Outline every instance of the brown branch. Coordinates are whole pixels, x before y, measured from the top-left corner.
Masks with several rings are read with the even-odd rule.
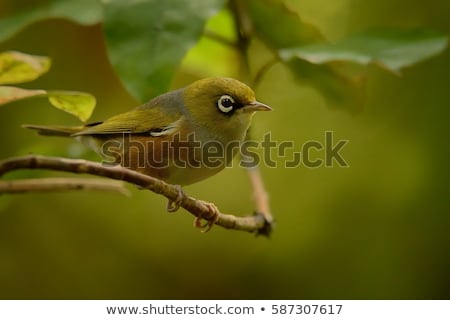
[[[261,213],[269,224],[273,224],[274,220],[270,210],[269,201],[269,197],[264,185],[263,181],[262,176],[258,167],[248,169],[248,176],[249,176],[253,191],[254,191],[253,196],[254,201],[257,209],[257,212]]]
[[[52,157],[33,155],[11,158],[0,161],[0,177],[8,172],[21,169],[44,169],[82,174],[89,174],[124,181],[165,196],[169,200],[179,202],[182,207],[195,216],[216,224],[225,228],[250,232],[258,234],[269,235],[271,228],[271,222],[267,221],[264,215],[257,213],[255,215],[246,217],[239,217],[228,214],[219,213],[217,218],[203,201],[198,200],[183,193],[181,200],[179,190],[176,186],[168,184],[158,179],[118,166],[105,166],[100,163],[79,159],[72,159],[57,157]]]
[[[61,191],[74,190],[92,190],[116,192],[130,197],[130,191],[126,189],[122,181],[116,181],[109,179],[96,179],[74,178],[38,178],[36,179],[25,179],[4,181],[0,181],[0,193],[16,193]]]
[[[249,178],[253,192],[253,198],[256,208],[256,212],[257,212],[264,217],[265,221],[267,221],[266,227],[271,229],[274,225],[274,219],[271,213],[269,202],[269,197],[268,193],[265,188],[262,176],[260,170],[258,166],[252,166],[246,168]],[[241,160],[245,162],[250,163],[251,159],[241,153]],[[249,139],[250,131],[248,131],[246,139]],[[272,231],[268,229],[266,233],[270,233]]]

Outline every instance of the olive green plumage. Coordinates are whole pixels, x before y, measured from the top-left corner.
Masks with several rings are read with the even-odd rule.
[[[228,78],[207,78],[195,82],[186,87],[163,94],[136,108],[124,113],[112,117],[104,121],[83,126],[72,127],[54,126],[24,125],[24,127],[36,130],[43,135],[79,137],[92,147],[92,143],[87,141],[92,138],[97,141],[97,146],[111,140],[118,141],[127,135],[147,144],[152,141],[152,145],[171,140],[177,133],[185,137],[189,134],[194,134],[196,140],[202,143],[209,141],[216,141],[224,145],[232,141],[242,142],[248,129],[254,112],[260,110],[271,110],[269,107],[256,101],[253,90],[244,84],[234,79]],[[214,169],[202,167],[198,168],[175,168],[172,162],[169,168],[162,169],[137,166],[137,161],[132,159],[128,164],[129,168],[160,178],[169,182],[183,185],[192,183],[206,178],[220,171],[224,166]],[[144,156],[128,150],[121,150],[121,160],[117,159],[117,163],[124,165],[123,156],[136,157]],[[144,152],[153,155],[160,152],[160,146]]]

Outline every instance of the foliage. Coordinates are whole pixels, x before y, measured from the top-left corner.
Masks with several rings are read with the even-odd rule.
[[[35,89],[36,90],[7,86],[2,86],[1,84],[27,82],[35,79],[46,73],[50,67],[50,59],[46,57],[30,55],[18,52],[2,52],[0,55],[0,105],[23,99],[37,97],[47,97],[50,103],[55,107],[71,114],[77,117],[82,121],[87,121],[90,117],[94,109],[96,101],[94,96],[86,93],[71,91],[63,91]]]
[[[232,1],[224,8],[224,0],[204,1],[189,1],[177,0],[163,1],[147,0],[132,2],[113,0],[103,2],[103,15],[100,15],[99,1],[65,1],[45,1],[40,5],[22,7],[16,15],[0,21],[0,40],[10,36],[27,25],[37,20],[58,17],[67,18],[83,24],[93,24],[102,21],[110,60],[120,78],[135,97],[143,101],[168,90],[173,76],[186,54],[201,38],[205,23],[220,10],[230,11],[235,23],[236,39],[235,48],[242,51],[242,59],[251,60],[252,56],[247,56],[247,43],[242,47],[242,42],[248,42],[255,38],[261,40],[273,53],[273,58],[285,64],[299,80],[318,89],[329,101],[331,106],[338,106],[353,111],[361,110],[363,105],[366,70],[362,68],[355,76],[351,63],[364,64],[375,63],[390,71],[398,73],[401,68],[412,65],[443,51],[447,44],[447,37],[440,32],[419,28],[408,30],[382,29],[350,35],[334,44],[327,41],[317,27],[303,21],[298,13],[290,9],[280,0],[256,0]],[[220,33],[220,29],[209,29],[209,35]]]
[[[98,23],[102,18],[102,10],[100,0],[44,0],[46,1],[18,2],[14,3],[15,14],[10,16],[0,18],[0,41],[4,41],[12,36],[28,25],[35,23],[41,20],[55,18],[63,18],[70,19],[81,24],[91,24]]]
[[[223,6],[224,0],[203,1],[199,0],[188,1],[180,0],[170,0],[166,1],[152,0],[129,2],[118,0],[113,0],[105,3],[104,20],[105,35],[112,64],[131,93],[142,101],[147,100],[151,97],[164,92],[169,88],[171,79],[186,53],[198,40],[202,34],[204,22],[217,12],[219,8]]]
[[[416,29],[414,30],[382,30],[370,31],[352,35],[336,43],[326,43],[314,44],[285,49],[280,52],[281,57],[285,60],[289,60],[295,57],[302,59],[315,64],[324,64],[341,61],[346,62],[351,62],[363,65],[367,65],[371,63],[377,64],[387,70],[395,73],[399,72],[402,68],[412,65],[443,51],[447,45],[447,38],[443,33],[425,29]]]

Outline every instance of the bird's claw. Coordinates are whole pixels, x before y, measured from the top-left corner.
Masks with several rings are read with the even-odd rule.
[[[175,189],[176,188],[178,193],[176,199],[174,200],[168,200],[167,207],[166,206],[167,211],[172,213],[177,211],[181,205],[182,202],[185,197],[185,194],[181,186],[179,185],[174,185]]]
[[[219,211],[217,207],[212,203],[201,201],[202,203],[203,204],[207,207],[210,214],[210,215],[207,216],[212,218],[208,219],[204,224],[201,220],[204,219],[200,216],[197,216],[194,221],[194,226],[197,228],[201,229],[201,232],[205,233],[211,230],[212,226],[219,220]]]

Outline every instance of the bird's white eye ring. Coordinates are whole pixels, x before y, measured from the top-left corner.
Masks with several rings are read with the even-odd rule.
[[[217,105],[220,111],[224,113],[228,113],[228,112],[232,111],[235,105],[235,101],[234,100],[231,96],[227,95],[222,95],[218,100]]]

